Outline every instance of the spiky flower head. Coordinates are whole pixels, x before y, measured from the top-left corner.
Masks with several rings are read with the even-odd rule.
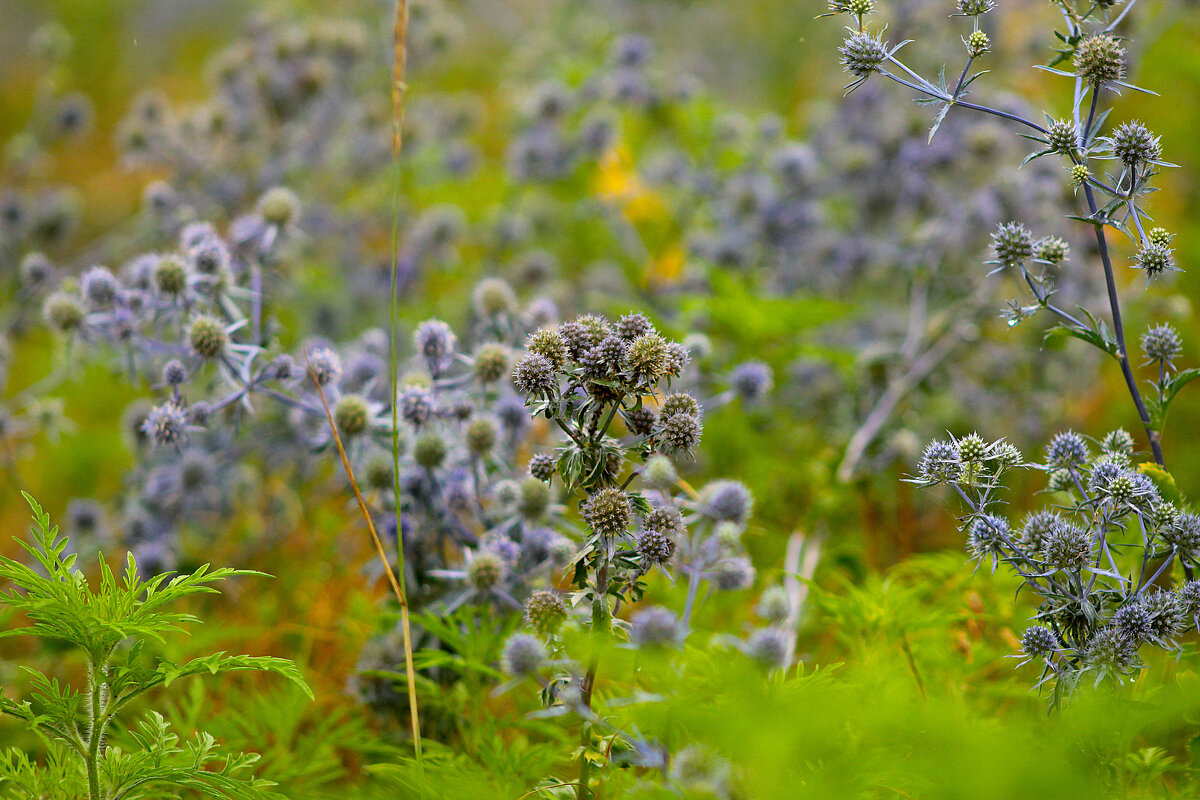
[[[221,321],[211,316],[202,314],[193,319],[188,330],[188,338],[192,351],[204,359],[209,360],[217,359],[224,353],[229,341],[229,337],[224,325]]]
[[[730,376],[730,383],[732,388],[743,401],[748,403],[757,401],[771,390],[773,379],[771,368],[766,364],[760,361],[748,361],[740,364],[735,367]]]
[[[1034,245],[1033,255],[1034,259],[1053,265],[1057,265],[1065,261],[1069,254],[1070,249],[1068,243],[1059,237],[1050,236],[1039,239]]]
[[[1063,155],[1068,155],[1074,152],[1079,144],[1079,137],[1078,130],[1074,122],[1068,119],[1060,119],[1053,122],[1049,127],[1046,134],[1047,145],[1052,152]]]
[[[487,385],[493,384],[501,379],[509,371],[510,359],[508,348],[498,343],[485,343],[478,348],[474,355],[472,362],[472,367],[475,378],[482,384]]]
[[[692,414],[678,413],[661,417],[659,426],[658,439],[662,450],[666,453],[672,455],[688,455],[697,447],[702,436],[702,425],[699,417]]]
[[[1025,555],[1033,557],[1040,555],[1044,547],[1046,538],[1054,531],[1068,523],[1056,512],[1047,510],[1042,510],[1033,513],[1028,516],[1017,537],[1016,543]]]
[[[153,276],[154,284],[158,291],[166,295],[177,296],[183,293],[187,286],[188,276],[187,268],[184,262],[176,256],[168,255],[158,259],[153,270]]]
[[[647,528],[640,533],[637,540],[637,550],[644,564],[648,567],[665,563],[670,560],[675,548],[675,541],[668,532],[652,528]]]
[[[168,386],[176,387],[182,384],[187,378],[187,368],[179,359],[171,359],[163,365],[162,376],[162,383]]]
[[[415,347],[435,375],[446,367],[453,356],[457,345],[457,337],[447,323],[438,319],[431,319],[423,322],[414,330],[413,339]]]
[[[1094,551],[1091,536],[1086,530],[1068,522],[1051,527],[1045,534],[1041,555],[1043,561],[1051,567],[1069,572],[1077,572],[1092,562]]]
[[[967,540],[967,549],[974,558],[981,559],[989,557],[996,559],[1004,555],[1007,547],[1006,539],[1009,539],[1009,524],[1007,520],[997,516],[984,514],[975,518],[972,522],[968,531]]]
[[[1174,234],[1172,234],[1162,227],[1154,227],[1146,233],[1146,238],[1150,243],[1165,246],[1169,246],[1174,238]]]
[[[438,468],[443,464],[447,455],[447,444],[441,435],[434,431],[427,431],[419,436],[414,443],[413,458],[420,467],[429,470]]]
[[[1128,456],[1132,454],[1134,446],[1134,441],[1131,435],[1123,429],[1117,429],[1107,434],[1101,441],[1101,449],[1106,454],[1121,455]]]
[[[65,292],[55,292],[47,297],[43,305],[43,316],[48,325],[56,331],[63,333],[69,333],[78,329],[82,324],[86,314],[84,307],[77,297]]]
[[[1060,645],[1058,637],[1050,628],[1043,626],[1031,626],[1024,631],[1021,638],[1021,645],[1023,653],[1030,658],[1036,658],[1049,655],[1059,649]]]
[[[1132,640],[1119,628],[1113,625],[1108,625],[1098,631],[1089,642],[1084,653],[1084,665],[1097,673],[1097,682],[1106,678],[1115,678],[1127,675],[1138,667],[1137,643]]]
[[[748,558],[738,556],[721,560],[712,569],[712,580],[715,587],[722,591],[740,591],[748,588],[753,585],[756,573],[755,569]]]
[[[1162,323],[1150,327],[1140,338],[1141,347],[1147,359],[1151,362],[1159,362],[1170,365],[1181,352],[1182,348],[1182,342],[1178,333],[1170,324]]]
[[[1089,457],[1088,447],[1082,436],[1073,431],[1066,431],[1055,435],[1047,446],[1046,451],[1046,459],[1049,466],[1055,469],[1070,469],[1077,468],[1086,463]]]
[[[267,190],[260,198],[258,204],[258,211],[264,222],[271,226],[284,227],[290,224],[298,217],[300,210],[300,201],[297,195],[287,188],[278,186]]]
[[[519,496],[517,502],[517,511],[523,519],[534,521],[541,519],[546,513],[552,501],[550,488],[545,482],[534,477],[526,477],[519,484]]]
[[[485,278],[478,283],[473,290],[472,299],[475,310],[482,317],[490,319],[512,314],[517,309],[517,299],[511,286],[504,280],[497,278]]]
[[[557,376],[553,363],[544,356],[534,353],[529,353],[521,358],[514,366],[512,374],[513,387],[530,398],[542,398],[551,396],[557,391]]]
[[[1186,562],[1195,563],[1200,556],[1200,516],[1190,513],[1178,513],[1170,524],[1162,527],[1159,532],[1159,536],[1164,544],[1172,548],[1180,558]]]
[[[630,432],[639,436],[648,436],[652,434],[658,422],[658,414],[651,408],[643,406],[624,413],[623,417]]]
[[[981,57],[991,51],[991,45],[989,37],[981,30],[974,30],[964,41],[968,56],[973,59]]]
[[[834,15],[844,13],[849,13],[859,17],[865,16],[873,10],[873,4],[872,0],[829,0],[828,9],[830,14]]]
[[[647,514],[644,520],[644,528],[653,529],[673,534],[679,534],[685,529],[681,512],[673,505],[657,505]]]
[[[672,341],[667,343],[664,361],[664,374],[670,377],[677,377],[682,374],[684,367],[690,362],[691,358],[689,351],[682,343]]]
[[[1173,249],[1166,245],[1149,242],[1137,253],[1135,267],[1144,270],[1148,277],[1155,277],[1176,269]]]
[[[842,63],[845,70],[853,75],[858,79],[864,79],[879,69],[880,65],[888,56],[887,47],[880,38],[864,31],[860,31],[851,34],[844,42],[840,49]]]
[[[555,473],[556,467],[555,459],[551,455],[540,453],[531,457],[528,467],[531,476],[541,481],[550,481]]]
[[[555,633],[568,616],[568,611],[562,599],[555,591],[541,590],[532,593],[526,602],[524,613],[525,619],[532,629],[540,635],[545,636]]]
[[[995,8],[995,4],[994,0],[958,0],[958,14],[965,16],[980,16],[989,12]]]
[[[1029,229],[1019,222],[1012,221],[1000,225],[991,235],[992,243],[996,261],[1005,266],[1016,266],[1022,263],[1033,255],[1033,239]]]
[[[1010,468],[1020,466],[1023,462],[1023,455],[1017,447],[1006,441],[1000,441],[992,444],[992,457],[998,466],[1005,468]]]
[[[620,318],[614,327],[616,335],[625,340],[631,342],[640,337],[655,332],[653,325],[647,317],[640,313],[631,313]]]
[[[756,613],[770,624],[781,624],[788,619],[792,611],[791,599],[786,588],[782,586],[771,586],[763,592],[756,607]]]
[[[1081,186],[1087,182],[1091,176],[1090,168],[1083,164],[1076,164],[1070,168],[1070,184],[1076,187]]]
[[[156,446],[164,446],[177,445],[184,441],[187,436],[189,420],[185,409],[174,400],[170,400],[165,403],[152,407],[141,427],[142,430]]]
[[[617,537],[625,535],[628,531],[632,520],[632,514],[629,496],[624,492],[615,488],[604,488],[594,494],[583,504],[582,513],[584,520],[593,531],[607,537]]]
[[[990,445],[976,432],[960,438],[956,442],[960,458],[964,462],[981,462],[987,459],[990,453]]]
[[[678,643],[680,633],[678,621],[670,610],[660,606],[652,606],[638,611],[632,616],[630,631],[631,639],[636,646],[646,648],[670,647]]]
[[[957,444],[951,441],[945,441],[935,440],[926,447],[918,466],[919,476],[924,480],[935,482],[953,481],[959,478],[962,472],[962,461]]]
[[[792,661],[791,641],[787,634],[777,628],[767,627],[755,631],[750,637],[746,644],[746,652],[749,657],[766,667],[773,669],[779,669],[786,668]]]
[[[116,297],[119,286],[115,277],[110,270],[102,266],[93,266],[84,272],[80,277],[80,286],[82,294],[94,307],[105,307],[110,306]]]
[[[566,362],[568,355],[567,344],[557,330],[553,328],[542,328],[529,335],[526,345],[527,352],[535,353],[544,357],[557,369],[561,369]]]
[[[651,457],[646,463],[643,469],[643,478],[649,487],[662,491],[668,490],[676,485],[678,478],[678,474],[672,461],[664,455],[659,454]]]
[[[333,416],[338,429],[343,435],[350,437],[358,436],[367,430],[370,423],[371,413],[367,400],[360,395],[354,394],[347,394],[339,398],[334,410]]]
[[[664,376],[666,363],[666,341],[656,333],[647,333],[639,336],[631,341],[624,354],[622,366],[638,384],[651,385]]]
[[[28,288],[38,287],[49,281],[54,271],[53,264],[45,254],[38,252],[31,252],[24,256],[20,263],[19,269],[22,285]]]
[[[1151,131],[1140,121],[1130,121],[1120,125],[1114,130],[1110,140],[1113,153],[1126,167],[1133,167],[1139,164],[1158,160],[1161,155],[1160,138],[1153,135]]]
[[[477,417],[470,422],[466,429],[464,438],[468,449],[472,455],[481,456],[490,452],[495,445],[498,437],[498,425],[491,417]]]
[[[335,351],[327,347],[319,347],[308,353],[308,365],[311,376],[317,385],[324,386],[335,384],[342,378],[342,361]]]
[[[700,493],[699,502],[702,512],[718,521],[727,521],[744,524],[750,516],[753,508],[753,497],[749,489],[741,482],[730,480],[718,480],[708,483]]]
[[[518,633],[511,636],[506,642],[502,651],[501,660],[506,673],[519,677],[525,677],[535,673],[544,666],[548,658],[545,647],[540,640],[532,635]]]
[[[1083,40],[1077,47],[1074,59],[1077,75],[1092,86],[1097,87],[1105,83],[1119,81],[1124,77],[1126,58],[1126,53],[1115,38],[1107,34],[1097,34]]]
[[[506,566],[503,559],[499,553],[489,548],[484,548],[475,552],[469,557],[466,567],[467,579],[471,586],[478,590],[486,590],[494,587],[502,581],[506,572]]]

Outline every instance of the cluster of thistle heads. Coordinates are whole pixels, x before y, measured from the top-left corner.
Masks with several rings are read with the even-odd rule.
[[[1123,681],[1144,665],[1138,653],[1145,646],[1177,651],[1179,637],[1196,626],[1200,607],[1200,582],[1193,580],[1200,557],[1200,516],[1181,506],[1173,486],[1159,483],[1154,469],[1137,463],[1133,436],[1118,428],[1096,443],[1071,430],[1057,435],[1047,444],[1042,463],[1028,463],[1017,448],[1003,440],[988,442],[977,434],[930,443],[923,454],[914,481],[923,485],[945,484],[954,487],[968,507],[963,526],[969,552],[976,561],[995,567],[1002,563],[1020,576],[1039,601],[1035,624],[1022,635],[1023,663],[1034,662],[1042,671],[1037,685],[1055,685],[1054,699],[1059,700],[1082,679]],[[1003,515],[999,494],[1008,473],[1026,469],[1045,471],[1051,503],[1015,523]],[[1172,588],[1176,564],[1184,578]]]

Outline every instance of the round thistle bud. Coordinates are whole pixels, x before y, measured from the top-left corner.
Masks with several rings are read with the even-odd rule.
[[[159,258],[154,267],[153,274],[154,284],[158,291],[166,295],[177,296],[184,292],[187,286],[188,274],[187,269],[183,261],[176,257],[168,255]]]
[[[753,584],[756,573],[755,569],[749,560],[743,557],[735,557],[721,560],[713,568],[711,577],[715,587],[722,591],[740,591],[748,588]]]
[[[308,365],[313,379],[317,385],[324,386],[335,384],[342,378],[342,361],[335,351],[326,347],[318,347],[308,354]]]
[[[1109,82],[1119,81],[1124,77],[1126,53],[1115,38],[1107,34],[1099,34],[1084,39],[1077,47],[1074,59],[1076,74],[1086,82],[1096,87]]]
[[[607,537],[616,537],[625,535],[628,531],[631,523],[632,515],[629,497],[623,492],[614,488],[604,488],[595,493],[583,504],[582,513],[584,520],[593,531]]]
[[[671,460],[663,455],[654,455],[646,463],[643,470],[643,478],[650,487],[660,491],[665,491],[674,487],[678,480],[678,474]]]
[[[770,627],[756,630],[750,637],[746,644],[746,654],[755,661],[770,669],[784,669],[790,665],[792,658],[791,643],[789,638],[783,631]]]
[[[560,334],[567,343],[572,358],[579,360],[589,351],[609,335],[609,326],[603,318],[593,315],[585,315],[564,324],[559,327]]]
[[[765,590],[761,596],[756,608],[756,613],[768,623],[777,625],[786,622],[791,614],[791,599],[786,589],[781,586],[774,586]]]
[[[1018,266],[1033,255],[1033,242],[1031,232],[1023,225],[1015,221],[1001,224],[991,236],[996,261],[1005,266]]]
[[[1123,429],[1117,429],[1107,434],[1101,441],[1101,447],[1103,452],[1109,454],[1118,454],[1129,455],[1133,453],[1134,443],[1132,436],[1128,432]]]
[[[517,503],[517,511],[523,519],[534,521],[541,519],[546,513],[550,505],[551,499],[550,487],[543,481],[533,477],[529,477],[522,480],[519,485],[519,497]]]
[[[939,441],[935,440],[926,447],[918,466],[918,472],[920,477],[925,480],[935,482],[956,481],[962,473],[962,461],[957,444],[951,441]]]
[[[512,372],[512,381],[515,388],[527,397],[536,398],[552,397],[558,388],[556,372],[553,363],[544,356],[534,353],[530,353],[521,358],[515,365]]]
[[[471,586],[478,590],[487,590],[499,584],[504,577],[506,570],[503,558],[496,552],[490,549],[482,549],[475,552],[466,565],[467,579]]]
[[[455,352],[457,344],[457,337],[446,322],[436,319],[423,321],[414,331],[413,340],[417,350],[425,360],[430,370],[435,376],[447,367]]]
[[[187,370],[184,364],[177,359],[171,359],[163,365],[162,376],[162,383],[168,386],[176,387],[182,384],[187,378]]]
[[[1169,526],[1173,525],[1180,512],[1174,505],[1168,502],[1159,502],[1152,507],[1151,512],[1151,517],[1152,523],[1155,528],[1160,530]]]
[[[1007,520],[993,515],[983,515],[973,520],[969,529],[967,539],[967,550],[975,558],[982,559],[989,556],[996,558],[1003,556],[1007,545],[1005,540],[1009,537],[1009,524]]]
[[[525,634],[518,633],[511,636],[504,645],[501,658],[505,672],[517,677],[524,677],[534,674],[544,666],[547,660],[547,655],[544,645],[535,637]]]
[[[1191,580],[1183,584],[1177,591],[1178,598],[1182,606],[1186,617],[1191,619],[1194,625],[1200,610],[1200,581],[1196,580]]]
[[[980,16],[989,12],[995,7],[994,0],[958,0],[958,14],[965,16]]]
[[[1078,131],[1073,121],[1066,119],[1060,119],[1055,121],[1050,125],[1046,134],[1047,147],[1053,152],[1062,155],[1069,155],[1077,149],[1079,142]]]
[[[568,354],[567,344],[557,330],[550,328],[543,328],[536,331],[528,337],[526,348],[529,353],[534,353],[544,357],[557,369],[562,369],[567,360]]]
[[[673,538],[666,532],[651,528],[641,531],[637,541],[637,550],[647,569],[652,566],[666,563],[674,553],[675,545]]]
[[[673,534],[683,533],[684,527],[682,515],[676,507],[668,505],[658,505],[653,508],[645,518],[644,523],[644,528],[658,530]]]
[[[20,264],[19,271],[22,285],[27,288],[38,288],[49,281],[54,272],[52,262],[41,252],[31,252],[24,256]]]
[[[530,596],[525,605],[524,614],[526,622],[539,635],[546,636],[556,633],[568,616],[568,611],[561,597],[554,591],[534,591]]]
[[[512,288],[506,281],[498,278],[486,278],[478,283],[473,290],[472,301],[477,314],[482,317],[492,319],[513,314],[517,306],[517,300]]]
[[[85,317],[85,310],[79,300],[73,295],[63,292],[55,292],[47,297],[43,305],[43,317],[48,325],[57,332],[68,333],[75,331],[81,326]]]
[[[367,401],[361,396],[354,394],[348,394],[342,396],[338,401],[333,414],[336,426],[343,435],[350,437],[356,436],[366,431],[369,425],[371,414]]]
[[[740,482],[729,480],[717,480],[706,485],[700,493],[699,502],[703,513],[718,521],[728,521],[743,525],[751,514],[753,506],[753,497],[747,487]]]
[[[840,49],[841,62],[845,70],[859,79],[864,79],[878,70],[880,65],[888,56],[887,47],[879,38],[864,31],[860,31],[852,34],[846,39]]]
[[[642,407],[623,414],[627,426],[632,433],[639,436],[649,436],[653,431],[656,425],[658,417],[654,410],[646,407]]]
[[[1134,600],[1119,608],[1113,614],[1110,624],[1122,634],[1133,642],[1139,644],[1150,638],[1153,628],[1153,620],[1152,615],[1144,604],[1139,600]]]
[[[193,425],[201,426],[206,425],[208,420],[212,413],[212,408],[207,402],[201,401],[196,401],[189,406],[187,410],[188,421]]]
[[[632,616],[630,632],[632,642],[638,647],[647,648],[675,647],[679,639],[679,626],[675,615],[668,609],[658,606],[640,609]]]
[[[1171,325],[1164,323],[1150,327],[1140,338],[1141,347],[1146,358],[1152,362],[1161,362],[1169,365],[1181,353],[1182,343],[1179,335]]]
[[[177,445],[186,439],[189,420],[186,411],[178,404],[172,400],[154,407],[150,411],[142,425],[142,430],[156,446]]]
[[[487,343],[479,347],[473,358],[472,367],[475,378],[482,384],[489,385],[499,381],[509,371],[509,351],[505,346],[495,343]]]
[[[115,300],[119,286],[111,271],[102,266],[94,266],[83,273],[80,278],[80,286],[83,296],[95,307],[107,307]]]
[[[579,358],[585,368],[585,372],[589,378],[601,380],[609,379],[621,370],[628,344],[618,336],[607,336]]]
[[[700,406],[694,397],[688,394],[682,393],[674,393],[665,397],[661,404],[661,412],[663,416],[668,416],[676,414],[685,414],[695,416],[700,415]]]
[[[408,386],[402,390],[398,399],[398,408],[400,416],[414,427],[419,428],[428,422],[434,414],[435,409],[433,394],[423,386]]]
[[[964,462],[982,462],[988,458],[990,449],[989,444],[977,433],[972,433],[957,440],[957,446],[960,459]]]
[[[1060,238],[1051,236],[1042,238],[1035,243],[1033,253],[1034,259],[1053,265],[1057,265],[1065,261],[1069,254],[1069,244]]]
[[[649,319],[640,313],[632,313],[620,318],[614,327],[615,334],[625,340],[631,342],[641,336],[654,333],[654,328]]]
[[[428,431],[419,436],[414,443],[413,456],[416,463],[421,467],[428,470],[436,469],[443,464],[447,455],[447,446],[442,436],[433,431]]]
[[[1099,630],[1089,642],[1084,653],[1084,664],[1099,673],[1100,677],[1116,677],[1126,675],[1135,669],[1138,662],[1136,642],[1132,640],[1121,630],[1112,624]]]
[[[1189,513],[1178,513],[1169,525],[1162,527],[1159,531],[1159,536],[1165,545],[1173,548],[1183,561],[1195,564],[1200,555],[1200,516]]]
[[[682,374],[683,369],[690,361],[690,355],[687,348],[682,344],[678,342],[667,342],[664,369],[665,374],[670,377],[677,377]]]
[[[999,467],[1010,468],[1020,466],[1023,462],[1023,456],[1019,449],[1010,443],[1001,441],[993,445],[993,458]]]
[[[1161,146],[1159,137],[1154,136],[1141,121],[1131,121],[1117,127],[1110,138],[1113,154],[1128,167],[1133,167],[1138,164],[1157,160],[1161,154]]]
[[[666,363],[666,341],[656,333],[648,333],[633,339],[625,350],[622,366],[628,372],[635,382],[645,385],[653,384],[664,376]]]
[[[1089,168],[1085,165],[1081,164],[1076,164],[1070,168],[1070,184],[1077,187],[1083,185],[1090,179],[1091,175]]]
[[[1048,490],[1053,492],[1060,491],[1068,491],[1074,487],[1074,478],[1071,470],[1060,468],[1051,471],[1048,478],[1047,485]]]
[[[213,360],[218,358],[224,353],[229,341],[229,336],[222,322],[214,317],[202,314],[193,319],[188,330],[188,338],[192,351],[205,360]]]
[[[660,419],[658,438],[662,451],[672,455],[686,455],[691,453],[699,443],[702,436],[702,427],[699,417],[689,414],[680,413],[667,416]]]
[[[556,465],[554,458],[550,455],[546,454],[535,454],[530,460],[528,469],[531,476],[541,481],[549,482],[555,473]]]
[[[391,457],[387,455],[377,455],[366,462],[364,476],[369,488],[382,491],[393,488],[394,481],[393,462]]]
[[[1148,241],[1153,244],[1164,246],[1169,246],[1175,236],[1162,227],[1155,227],[1148,231],[1146,235]]]
[[[1060,648],[1058,637],[1050,628],[1042,626],[1031,626],[1024,631],[1021,638],[1021,645],[1023,653],[1030,658],[1044,657],[1053,653]]]
[[[258,201],[258,211],[264,222],[271,226],[283,227],[294,221],[300,212],[300,201],[295,193],[285,187],[273,187],[265,192]]]
[[[465,439],[468,449],[472,455],[481,456],[491,451],[495,445],[498,437],[498,425],[493,419],[486,417],[480,417],[471,421],[465,432]]]
[[[769,392],[772,386],[772,372],[769,366],[762,362],[756,361],[750,361],[737,365],[731,373],[730,382],[733,389],[744,403],[751,403],[760,399]]]
[[[1073,431],[1066,431],[1055,435],[1047,446],[1046,451],[1046,459],[1049,466],[1055,469],[1072,469],[1080,467],[1087,462],[1090,455],[1083,437]]]
[[[1043,561],[1050,567],[1071,572],[1077,572],[1092,562],[1094,554],[1093,545],[1090,534],[1072,523],[1063,522],[1047,531],[1044,538],[1041,556]]]
[[[981,57],[990,51],[991,47],[990,40],[986,33],[981,30],[974,30],[964,41],[968,56],[973,59]]]
[[[1050,533],[1067,524],[1065,520],[1056,512],[1043,510],[1029,514],[1017,538],[1016,543],[1025,555],[1032,558],[1039,557],[1043,549],[1047,537]]]
[[[1135,268],[1145,270],[1148,277],[1156,277],[1164,273],[1175,269],[1174,252],[1169,246],[1153,243],[1148,243],[1137,253]]]

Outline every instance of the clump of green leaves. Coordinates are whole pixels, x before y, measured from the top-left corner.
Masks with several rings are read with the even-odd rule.
[[[120,715],[135,699],[187,676],[259,669],[283,675],[312,695],[293,663],[282,659],[217,653],[177,664],[148,655],[144,646],[199,620],[173,607],[189,595],[217,592],[213,585],[235,575],[260,573],[203,566],[190,575],[161,574],[142,581],[132,554],[128,556],[124,575],[120,580],[101,558],[99,587],[93,587],[76,565],[76,556],[68,553],[68,541],[29,494],[25,496],[33,511],[32,543],[18,540],[37,563],[34,567],[0,556],[0,578],[12,585],[0,594],[0,602],[24,614],[30,624],[0,633],[0,637],[24,634],[68,643],[82,651],[86,659],[86,683],[81,690],[26,666],[33,697],[20,702],[0,696],[0,712],[22,720],[45,742],[48,754],[41,765],[16,748],[0,753],[0,798],[80,798],[112,800],[158,797],[169,786],[221,798],[270,798],[272,783],[252,775],[257,755],[225,752],[208,733],[181,740],[161,714],[150,710],[136,727],[126,727]]]

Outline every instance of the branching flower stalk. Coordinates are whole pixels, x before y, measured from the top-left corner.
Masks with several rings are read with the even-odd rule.
[[[1067,45],[1050,64],[1039,69],[1074,80],[1074,105],[1069,119],[1047,117],[1045,125],[1006,111],[966,100],[971,85],[983,72],[971,73],[972,65],[990,50],[990,43],[978,20],[995,6],[987,0],[959,0],[957,14],[972,19],[972,32],[963,39],[967,60],[952,89],[943,76],[936,83],[921,76],[895,56],[907,41],[891,47],[865,28],[864,21],[871,3],[832,2],[831,13],[850,13],[858,20],[841,48],[843,66],[855,78],[847,87],[848,93],[877,73],[922,95],[919,100],[939,107],[930,135],[931,140],[951,109],[956,106],[1013,122],[1033,132],[1024,136],[1042,147],[1025,160],[1051,155],[1066,158],[1072,183],[1084,193],[1088,216],[1074,218],[1093,226],[1106,286],[1112,330],[1085,311],[1086,321],[1052,304],[1055,271],[1068,255],[1065,244],[1055,239],[1033,241],[1027,229],[1018,223],[1003,224],[993,236],[997,268],[1014,270],[1033,295],[1033,305],[1012,304],[1008,317],[1012,325],[1043,309],[1059,318],[1058,332],[1090,343],[1116,359],[1156,463],[1164,465],[1161,440],[1166,405],[1189,376],[1179,376],[1156,403],[1146,404],[1131,365],[1107,231],[1108,227],[1125,235],[1140,249],[1134,266],[1145,271],[1149,280],[1176,269],[1170,234],[1157,228],[1147,231],[1142,221],[1147,215],[1138,200],[1150,191],[1149,183],[1162,167],[1174,166],[1162,160],[1159,140],[1138,121],[1119,125],[1107,136],[1099,136],[1109,112],[1098,110],[1101,91],[1124,88],[1145,91],[1125,81],[1126,53],[1112,32],[1137,1],[1131,0],[1114,20],[1101,18],[1111,4],[1095,3],[1083,11],[1064,1],[1058,3],[1067,29],[1058,38]],[[1099,160],[1117,160],[1121,170],[1111,174],[1095,174],[1092,166]],[[1069,73],[1053,66],[1070,59],[1076,69]],[[1097,192],[1107,199],[1101,204]]]

